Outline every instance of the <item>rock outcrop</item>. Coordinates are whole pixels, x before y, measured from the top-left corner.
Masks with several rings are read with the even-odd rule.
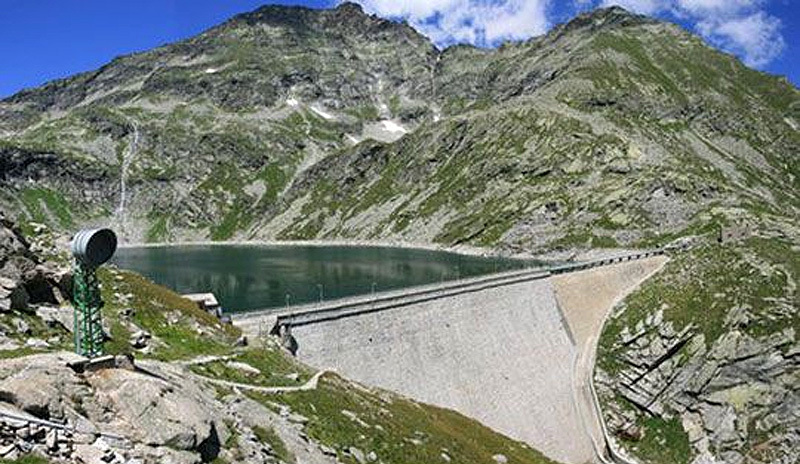
[[[0,211],[0,311],[27,311],[33,304],[44,303],[56,303],[64,298],[68,290],[68,281],[65,277],[66,271],[53,263],[45,263],[31,250],[31,246],[14,223]]]
[[[269,446],[245,437],[255,437],[252,426],[287,428],[284,434],[303,444],[300,449],[307,447],[307,442],[299,438],[301,431],[279,415],[259,404],[236,395],[220,400],[213,389],[189,378],[179,367],[153,361],[145,361],[130,369],[112,368],[78,374],[66,364],[81,360],[78,356],[68,353],[53,353],[0,362],[0,458],[11,458],[32,452],[67,462],[82,462],[86,464],[115,463],[169,463],[180,464],[209,463],[218,458],[239,457],[238,463],[276,463],[281,461]],[[302,452],[303,462],[328,464],[337,462],[319,451]]]
[[[605,405],[607,424],[622,446],[645,459],[655,459],[651,446],[662,441],[662,447],[671,448],[673,462],[737,464],[750,461],[778,463],[795,463],[800,445],[800,382],[800,358],[797,274],[800,264],[789,248],[763,248],[767,242],[750,241],[742,244],[705,245],[670,264],[662,274],[617,309],[603,336],[596,380]]]

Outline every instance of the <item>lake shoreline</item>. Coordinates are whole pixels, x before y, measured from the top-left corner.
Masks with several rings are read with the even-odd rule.
[[[117,248],[152,248],[194,246],[261,246],[265,247],[286,246],[312,246],[321,247],[328,246],[343,247],[352,246],[382,248],[396,248],[446,252],[469,256],[474,256],[491,258],[530,259],[531,256],[517,254],[513,255],[488,248],[484,248],[462,245],[451,247],[436,244],[414,243],[397,241],[343,240],[257,240],[235,241],[216,241],[204,240],[198,241],[160,242],[154,243],[128,243],[120,244]]]

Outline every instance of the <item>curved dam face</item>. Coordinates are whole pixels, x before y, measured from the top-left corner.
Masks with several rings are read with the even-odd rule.
[[[655,256],[553,275],[548,273],[522,273],[438,289],[409,292],[389,298],[333,305],[330,309],[308,311],[294,310],[282,315],[255,315],[236,320],[236,324],[254,336],[259,326],[286,323],[298,358],[315,368],[335,370],[350,379],[401,393],[420,401],[457,410],[508,436],[527,443],[554,459],[569,464],[593,463],[603,446],[603,427],[589,385],[594,363],[595,348],[604,320],[614,304],[663,266],[667,257]]]
[[[582,462],[581,457],[592,457],[591,443],[580,439],[584,436],[569,386],[572,377],[576,351],[557,305],[550,278],[533,280],[381,311],[317,323],[292,327],[299,359],[315,367],[333,369],[354,380],[392,390],[425,402],[455,409],[507,435],[533,445],[545,453],[563,461]]]

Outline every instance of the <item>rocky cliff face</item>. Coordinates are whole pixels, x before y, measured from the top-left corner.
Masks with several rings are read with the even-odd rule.
[[[604,403],[607,422],[619,443],[646,463],[734,463],[751,462],[794,463],[800,446],[800,431],[798,383],[800,372],[800,353],[797,336],[800,329],[800,297],[797,291],[800,262],[797,243],[766,234],[736,243],[705,243],[673,259],[661,273],[616,308],[602,335],[596,379]]]
[[[544,36],[488,51],[460,45],[440,51],[410,27],[366,15],[355,5],[345,4],[333,10],[267,7],[239,16],[192,39],[115,60],[100,69],[20,93],[0,102],[0,200],[22,216],[62,227],[112,219],[130,241],[157,241],[196,238],[350,238],[469,244],[534,251],[580,247],[651,244],[740,216],[776,221],[798,214],[798,165],[790,159],[800,145],[797,128],[800,93],[783,80],[749,70],[732,57],[716,52],[680,28],[612,8],[585,14]]]

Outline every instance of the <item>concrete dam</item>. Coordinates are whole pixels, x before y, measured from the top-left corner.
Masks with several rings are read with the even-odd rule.
[[[590,385],[596,345],[605,318],[616,303],[667,262],[661,252],[650,252],[540,271],[516,271],[455,282],[413,288],[383,294],[309,306],[235,316],[234,322],[253,337],[267,330],[284,337],[299,360],[319,369],[330,369],[358,382],[399,392],[417,400],[459,411],[506,435],[529,444],[559,462],[579,464],[599,461],[605,453],[603,426]]]

